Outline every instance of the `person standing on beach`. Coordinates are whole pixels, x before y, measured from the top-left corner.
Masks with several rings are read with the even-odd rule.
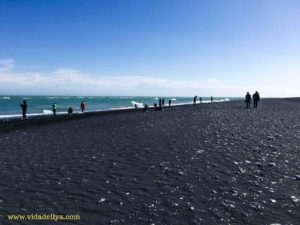
[[[52,107],[53,115],[56,116],[56,110],[57,108],[56,103],[53,103]]]
[[[211,102],[213,102],[213,97],[211,95]]]
[[[193,104],[196,105],[197,94],[193,99]]]
[[[165,101],[163,97],[162,102],[162,106],[164,106],[164,101]]]
[[[69,107],[68,111],[68,115],[71,115],[73,112],[73,108],[71,107]]]
[[[147,111],[148,107],[147,103],[146,105],[145,103],[143,110],[144,112]]]
[[[22,111],[22,115],[24,121],[27,117],[26,115],[27,111],[27,104],[26,100],[22,100],[24,101],[20,104]]]
[[[171,101],[172,102],[170,98],[168,102],[170,108],[171,105]]]
[[[253,97],[253,108],[257,108],[258,102],[259,100],[260,102],[260,96],[258,92],[257,91],[253,94],[252,99]]]
[[[246,108],[248,108],[246,109],[250,108],[251,100],[251,96],[249,92],[248,91],[245,97]]]
[[[162,100],[163,99],[159,98],[159,110],[162,110]]]
[[[84,112],[86,105],[83,100],[80,105],[81,111]]]
[[[199,100],[201,104],[202,102],[202,97],[199,97]]]

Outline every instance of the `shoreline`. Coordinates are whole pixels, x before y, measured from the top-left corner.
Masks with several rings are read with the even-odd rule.
[[[0,133],[6,132],[15,129],[32,125],[40,125],[53,122],[61,122],[79,119],[91,116],[103,115],[112,114],[116,114],[141,111],[142,113],[144,108],[135,109],[133,106],[129,108],[119,108],[104,110],[96,110],[81,112],[74,112],[71,114],[58,112],[55,117],[53,114],[47,114],[29,115],[26,120],[22,120],[22,116],[21,114],[17,116],[11,117],[0,118]],[[162,108],[164,109],[188,106],[193,106],[193,103],[180,103],[176,104],[172,104],[170,107],[166,105]],[[195,105],[197,106],[205,104],[211,104],[215,103],[220,104],[227,102],[236,101],[241,101],[239,100],[231,100],[229,101],[226,100],[222,101],[216,101],[210,102],[210,101],[199,103],[199,102]],[[148,111],[154,111],[154,106],[148,106]]]

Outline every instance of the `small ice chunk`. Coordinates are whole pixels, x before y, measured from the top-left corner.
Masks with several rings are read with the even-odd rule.
[[[274,166],[277,165],[273,162],[269,163],[268,166],[272,167],[270,166]]]
[[[190,208],[191,212],[192,211],[195,209],[192,205]]]
[[[107,200],[104,198],[102,198],[98,201],[101,202],[105,202]]]
[[[273,203],[276,203],[276,200],[275,199],[271,199],[269,200]]]
[[[298,203],[296,202],[300,202],[300,199],[295,196],[291,196],[293,202]]]

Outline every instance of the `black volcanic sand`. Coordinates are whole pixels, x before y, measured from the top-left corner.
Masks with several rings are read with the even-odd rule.
[[[300,99],[267,99],[261,101],[258,109],[245,109],[242,101],[173,107],[160,112],[151,110],[145,113],[141,111],[125,112],[117,114],[95,115],[69,121],[32,125],[0,134],[0,224],[82,224],[86,225],[103,224],[262,224],[300,224]],[[21,214],[44,213],[67,214],[80,214],[82,220],[69,222],[39,221],[9,222],[6,215],[15,213]]]

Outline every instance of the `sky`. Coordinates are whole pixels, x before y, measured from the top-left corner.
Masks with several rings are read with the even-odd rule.
[[[222,96],[235,97],[244,96],[246,92],[259,91],[262,97],[279,97],[300,96],[300,0],[292,0],[153,0],[53,0],[49,1],[29,0],[0,0],[0,95],[85,95],[166,96]]]

